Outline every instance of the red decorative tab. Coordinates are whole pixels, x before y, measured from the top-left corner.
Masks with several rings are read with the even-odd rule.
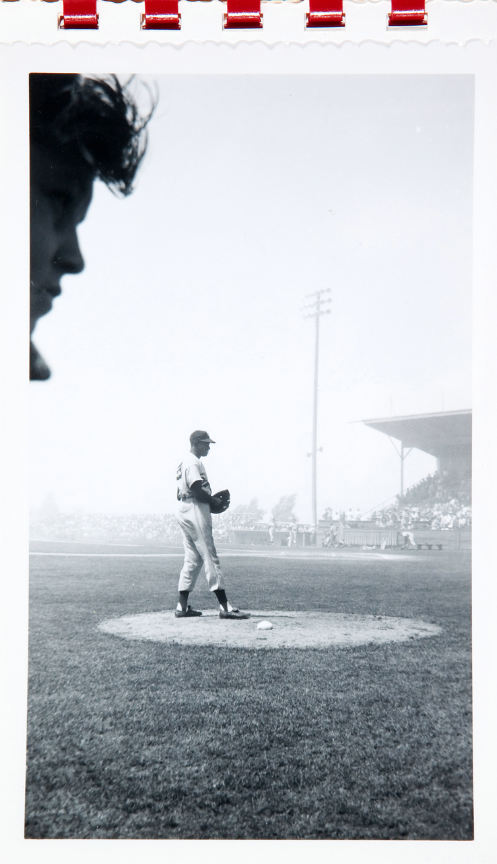
[[[343,0],[309,0],[309,12],[306,16],[306,27],[340,27],[345,26],[345,15],[343,11]]]
[[[427,25],[427,17],[425,5],[425,0],[392,0],[392,10],[388,17],[388,22],[389,26],[398,26]]]
[[[227,0],[227,11],[224,17],[224,27],[228,29],[231,28],[261,28],[263,25],[262,21],[261,0]]]
[[[174,29],[179,30],[181,27],[181,15],[179,12],[179,0],[145,0],[145,12],[141,17],[141,29]]]
[[[63,0],[63,13],[59,18],[58,23],[60,28],[67,29],[98,29],[97,0]]]

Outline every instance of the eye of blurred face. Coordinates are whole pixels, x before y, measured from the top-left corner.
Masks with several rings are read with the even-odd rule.
[[[57,186],[49,186],[44,190],[42,185],[41,192],[48,198],[50,205],[53,219],[55,224],[57,224],[68,218],[71,218],[71,213],[75,209],[73,197],[65,188],[57,188]]]

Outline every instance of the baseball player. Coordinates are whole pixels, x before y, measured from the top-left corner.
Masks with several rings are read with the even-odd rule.
[[[410,513],[403,510],[401,518],[401,534],[403,538],[403,544],[402,549],[407,549],[409,544],[413,548],[417,548],[413,533],[413,522]]]
[[[178,467],[176,476],[178,505],[176,517],[182,531],[185,555],[183,567],[180,574],[178,589],[179,596],[175,616],[180,618],[201,616],[201,612],[194,609],[188,603],[189,594],[194,588],[200,570],[204,567],[209,589],[215,594],[219,604],[219,618],[224,619],[248,619],[249,615],[232,606],[227,599],[222,572],[212,536],[212,512],[222,512],[229,507],[229,493],[227,489],[213,496],[202,460],[209,452],[211,443],[215,443],[205,430],[196,430],[190,436],[191,450]]]

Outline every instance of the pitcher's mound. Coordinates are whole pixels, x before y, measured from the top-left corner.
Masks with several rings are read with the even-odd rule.
[[[419,620],[368,615],[353,615],[337,613],[278,611],[255,611],[248,620],[221,620],[216,612],[208,611],[198,618],[176,619],[173,610],[133,615],[103,621],[98,628],[104,632],[130,640],[142,640],[191,646],[213,646],[235,648],[271,649],[276,648],[308,648],[347,647],[375,643],[403,642],[414,639],[438,635],[442,629],[436,625]],[[257,624],[263,620],[271,621],[273,628],[268,630],[257,629]]]

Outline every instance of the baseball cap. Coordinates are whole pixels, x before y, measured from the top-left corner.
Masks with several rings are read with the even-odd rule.
[[[190,442],[192,445],[195,441],[199,442],[210,443],[216,443],[214,440],[210,438],[209,434],[204,430],[196,430],[190,434]]]

